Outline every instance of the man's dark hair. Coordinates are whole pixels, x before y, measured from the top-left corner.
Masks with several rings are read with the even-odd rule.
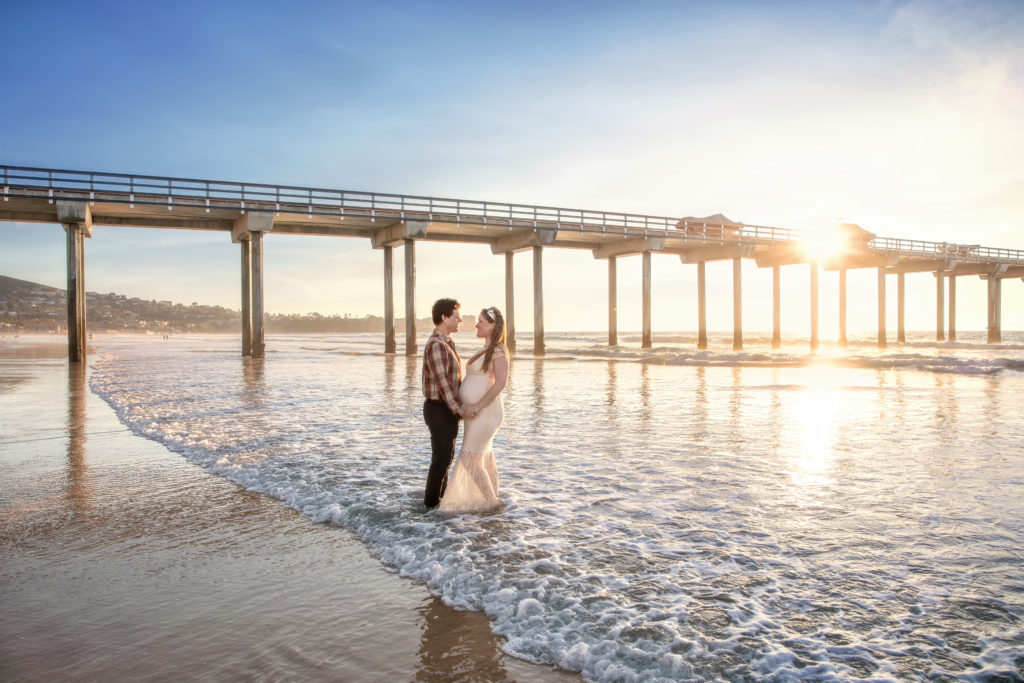
[[[439,325],[442,321],[442,317],[450,316],[454,310],[461,306],[457,300],[449,298],[443,298],[438,300],[433,304],[432,311],[432,318],[435,325]]]

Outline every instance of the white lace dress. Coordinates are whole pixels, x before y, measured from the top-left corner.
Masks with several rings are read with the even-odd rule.
[[[500,394],[480,411],[475,418],[466,420],[462,444],[449,478],[439,509],[444,512],[465,512],[490,510],[500,507],[502,503],[497,494],[499,483],[498,474],[492,448],[493,437],[503,421],[503,407]],[[480,400],[494,382],[493,363],[487,371],[483,370],[483,355],[467,365],[466,374],[459,388],[459,396],[463,404],[471,404]],[[500,346],[494,354],[502,353]]]

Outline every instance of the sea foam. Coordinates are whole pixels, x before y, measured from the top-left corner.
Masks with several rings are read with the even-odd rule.
[[[602,355],[595,340],[574,338],[559,357],[607,360],[603,363],[516,357],[506,401],[506,423],[495,440],[505,506],[497,512],[449,517],[424,511],[420,501],[429,452],[418,384],[418,360],[366,352],[366,337],[354,339],[350,355],[343,336],[320,345],[298,336],[274,341],[275,353],[262,361],[189,350],[229,350],[233,340],[185,340],[168,344],[108,343],[94,363],[91,384],[131,429],[250,490],[271,496],[318,522],[342,526],[357,534],[386,566],[429,587],[450,605],[484,612],[512,655],[581,672],[587,680],[875,680],[942,674],[968,680],[1017,676],[1023,661],[1024,572],[1021,563],[1024,463],[1020,444],[1024,394],[1012,350],[863,352],[817,361],[801,354],[741,353],[707,354],[691,350],[615,351]]]

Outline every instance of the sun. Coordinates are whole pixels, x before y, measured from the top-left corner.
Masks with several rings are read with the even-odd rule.
[[[803,248],[808,258],[813,261],[823,261],[838,255],[845,247],[843,236],[835,226],[805,234],[803,242]]]

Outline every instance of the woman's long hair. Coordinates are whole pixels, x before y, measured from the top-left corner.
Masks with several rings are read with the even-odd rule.
[[[481,310],[480,315],[490,322],[494,323],[494,327],[490,338],[484,348],[480,351],[473,355],[469,362],[470,363],[482,355],[484,355],[483,368],[486,372],[491,366],[494,353],[498,346],[502,346],[506,343],[505,324],[504,317],[499,309],[495,307],[490,307]]]

